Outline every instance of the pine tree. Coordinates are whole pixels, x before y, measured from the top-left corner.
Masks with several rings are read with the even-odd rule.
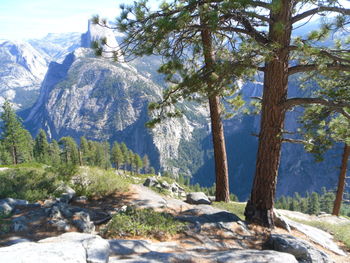
[[[308,211],[309,214],[318,215],[320,212],[320,208],[319,195],[315,192],[313,192],[310,197],[310,199]]]
[[[89,165],[90,157],[91,153],[90,152],[88,140],[83,136],[80,139],[80,143],[79,150],[81,154],[81,165]]]
[[[121,168],[124,164],[125,162],[125,158],[121,149],[120,145],[116,142],[113,145],[112,149],[111,158],[112,162],[117,170]]]
[[[59,166],[61,162],[61,158],[60,156],[61,154],[59,145],[57,141],[53,139],[49,145],[48,153],[49,155],[50,164],[55,167]]]
[[[136,173],[140,173],[140,169],[143,167],[143,163],[141,158],[136,152],[134,155],[135,171]]]
[[[46,134],[44,130],[40,129],[38,134],[35,139],[34,144],[34,150],[33,148],[34,157],[38,162],[47,164],[50,162],[49,153],[49,143],[48,143]]]
[[[72,137],[62,137],[59,141],[59,145],[61,145],[61,157],[62,161],[68,165],[79,165],[79,157],[78,148],[76,143]]]
[[[143,171],[145,174],[150,173],[150,162],[147,154],[145,154],[142,159],[143,167]]]
[[[2,124],[2,142],[4,146],[10,154],[12,159],[12,164],[17,164],[23,162],[32,160],[32,155],[33,149],[32,140],[31,136],[28,131],[24,129],[20,119],[12,108],[10,103],[7,101],[5,101],[3,107],[3,113],[1,114]]]

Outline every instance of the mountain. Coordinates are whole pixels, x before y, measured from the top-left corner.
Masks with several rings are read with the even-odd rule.
[[[93,139],[125,142],[129,147],[140,154],[148,154],[153,165],[157,170],[161,169],[179,171],[189,174],[197,164],[191,162],[192,158],[186,158],[178,152],[188,151],[184,145],[190,145],[196,138],[197,129],[207,129],[206,112],[205,108],[192,105],[188,105],[192,112],[183,118],[169,120],[152,130],[148,130],[144,125],[149,119],[147,106],[149,102],[161,99],[163,88],[151,80],[143,69],[140,73],[135,65],[126,63],[117,63],[110,59],[94,57],[94,51],[87,47],[92,41],[104,37],[117,48],[117,43],[110,31],[90,23],[88,33],[82,35],[82,47],[76,49],[67,56],[62,63],[51,62],[44,80],[41,86],[40,95],[36,103],[30,110],[25,122],[34,135],[41,128],[46,130],[50,138],[59,138],[63,136],[71,136],[78,140],[82,135]],[[147,63],[141,63],[139,59],[139,68],[144,68]]]
[[[47,34],[44,38],[38,39],[29,39],[28,42],[30,44],[44,55],[48,63],[52,62],[50,61],[62,62],[66,56],[80,46],[81,33],[69,32],[71,33],[61,33],[57,34],[51,33]]]
[[[4,41],[0,43],[0,101],[8,99],[16,103],[18,108],[25,108],[32,104],[35,100],[42,81],[47,69],[47,62],[42,54],[31,46],[30,44],[24,42],[12,41]]]
[[[56,61],[61,62],[69,52],[71,52],[80,46],[80,40],[81,34],[77,33],[67,33],[63,34],[49,34],[45,37],[41,39],[34,39],[26,41],[18,41],[4,40],[0,41],[0,102],[7,99],[13,102],[17,108],[23,110],[33,105],[39,94],[40,87],[46,73],[48,66],[51,61]]]

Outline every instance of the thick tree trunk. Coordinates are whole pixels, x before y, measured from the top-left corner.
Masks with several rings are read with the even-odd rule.
[[[292,0],[280,0],[280,9],[270,14],[271,22],[269,32],[269,40],[277,46],[272,55],[272,58],[265,63],[264,82],[259,142],[256,165],[256,170],[250,199],[247,204],[245,211],[246,221],[269,227],[274,227],[274,217],[273,210],[277,179],[280,157],[282,141],[282,134],[284,126],[285,114],[286,110],[283,104],[287,99],[288,85],[288,70],[289,54],[288,47],[290,43],[291,31]]]
[[[347,169],[348,162],[350,154],[350,146],[347,144],[345,144],[342,159],[341,168],[338,183],[337,191],[332,214],[338,216],[339,216],[344,191],[345,187],[345,184]]]
[[[208,75],[207,82],[209,93],[209,102],[211,123],[212,131],[212,135],[214,151],[215,166],[216,182],[216,201],[222,201],[227,202],[230,200],[229,193],[228,167],[227,163],[226,148],[225,143],[223,126],[221,116],[220,100],[217,94],[213,91],[214,87],[212,82],[209,77]],[[204,28],[201,32],[205,63],[206,70],[208,73],[210,75],[215,63],[215,58],[212,45],[212,36],[210,31],[208,28]],[[206,19],[201,17],[201,24],[207,24],[202,21]]]

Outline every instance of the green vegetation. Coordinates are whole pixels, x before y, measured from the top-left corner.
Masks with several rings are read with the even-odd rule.
[[[244,212],[246,204],[245,202],[231,202],[227,203],[223,202],[214,202],[213,205],[214,206],[221,209],[224,209],[236,215],[242,220],[244,220]]]
[[[12,222],[8,220],[5,219],[9,216],[7,215],[0,214],[0,233],[6,233],[10,232]]]
[[[24,167],[22,168],[18,168],[5,170],[0,172],[0,199],[8,197],[14,198],[23,199],[34,202],[35,201],[44,199],[52,195],[60,183],[57,176],[53,173],[43,168],[30,168]]]
[[[103,230],[102,228],[101,232],[102,236],[110,238],[119,237],[131,237],[140,236],[154,238],[160,240],[176,234],[182,232],[184,228],[185,224],[175,219],[172,215],[165,213],[157,212],[151,209],[137,209],[134,207],[128,207],[126,211],[116,214]]]
[[[73,188],[76,190],[78,195],[84,195],[88,197],[101,197],[109,195],[115,192],[119,192],[126,191],[128,187],[128,183],[127,180],[120,176],[116,176],[115,171],[111,169],[105,170],[95,167],[81,167],[78,173],[73,177],[74,183]]]

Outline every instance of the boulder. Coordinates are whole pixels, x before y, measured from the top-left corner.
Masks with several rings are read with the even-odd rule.
[[[278,234],[272,234],[269,239],[267,243],[268,248],[281,252],[288,253],[294,255],[296,259],[300,262],[305,263],[329,263],[333,262],[327,254],[322,251],[315,248],[309,243],[305,241],[290,235]]]
[[[83,211],[79,212],[78,212],[73,215],[73,224],[81,231],[85,233],[91,233],[95,231],[95,227],[93,222],[90,219],[90,218],[89,214]]]
[[[14,208],[6,202],[5,201],[1,201],[3,202],[0,202],[0,215],[3,214],[8,215],[6,214],[11,214],[13,212]]]
[[[14,232],[19,232],[24,231],[28,229],[27,222],[26,218],[23,216],[15,218],[12,222],[13,223],[12,226]]]
[[[159,183],[157,179],[153,177],[150,177],[146,179],[143,185],[147,187],[153,187],[158,185]]]
[[[165,181],[164,182],[160,182],[162,183],[160,184],[163,189],[170,190],[171,189],[171,185]]]
[[[168,253],[155,252],[151,252],[143,254],[137,254],[130,256],[126,259],[119,257],[110,257],[109,263],[135,263],[146,262],[150,263],[179,262],[226,263],[297,263],[297,261],[293,255],[285,253],[265,250],[266,251],[247,249],[249,250],[242,250],[234,249],[236,250],[218,251],[211,251],[199,252],[191,251]]]
[[[61,184],[55,191],[55,193],[59,193],[61,194],[60,201],[63,202],[68,203],[75,197],[76,193],[74,189],[73,189],[67,185],[63,184]]]
[[[8,263],[37,263],[41,262],[64,263],[107,263],[109,256],[109,243],[105,240],[98,236],[94,235],[71,232],[72,233],[66,233],[60,236],[44,239],[36,243],[34,242],[28,242],[16,244],[8,247],[4,247],[0,248],[0,261]]]
[[[289,225],[283,216],[278,213],[279,212],[274,211],[274,220],[275,226],[279,227],[286,230],[287,230],[290,234],[291,230]]]
[[[208,197],[205,193],[201,192],[194,192],[187,194],[186,198],[186,202],[192,204],[211,204],[211,203]]]
[[[17,199],[11,198],[6,198],[2,200],[7,203],[13,207],[20,206],[25,206],[29,204],[30,203],[26,200]]]

